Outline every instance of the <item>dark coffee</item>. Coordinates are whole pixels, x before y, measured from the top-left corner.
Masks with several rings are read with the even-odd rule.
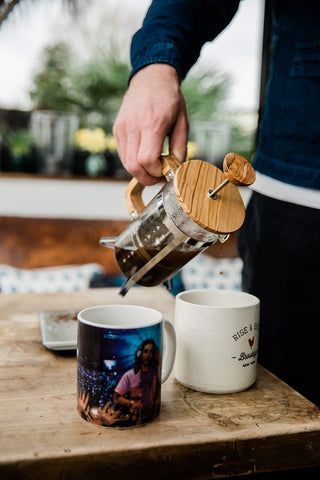
[[[143,286],[155,286],[160,284],[172,276],[184,265],[200,252],[197,250],[182,250],[176,249],[171,252],[150,270],[138,281],[136,283]],[[140,248],[136,250],[115,247],[115,256],[120,269],[127,278],[131,277],[161,250],[159,249],[152,249]]]

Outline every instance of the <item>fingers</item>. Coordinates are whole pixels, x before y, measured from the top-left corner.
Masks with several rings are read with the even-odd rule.
[[[141,183],[144,185],[151,185],[159,182],[162,176],[162,168],[159,158],[162,152],[164,140],[166,137],[166,128],[164,124],[159,126],[156,125],[156,120],[150,118],[150,113],[145,113],[133,115],[130,107],[120,111],[114,126],[114,135],[117,142],[118,152],[125,169]]]
[[[159,158],[163,150],[163,143],[166,136],[165,130],[160,130],[150,125],[142,127],[141,131],[133,134],[129,133],[127,139],[127,144],[128,148],[126,158],[126,169],[144,185],[151,185],[159,182],[162,176],[162,166]],[[135,139],[131,139],[133,135]]]
[[[138,181],[144,185],[151,185],[159,182],[162,177],[162,166],[159,158],[163,151],[163,144],[168,134],[169,138],[169,151],[175,154],[181,163],[185,160],[187,151],[188,130],[189,128],[184,101],[183,99],[183,108],[178,114],[175,122],[164,117],[157,121],[146,121],[139,126],[132,120],[128,116],[126,124],[121,127],[121,132],[115,129],[117,139],[119,146],[118,151],[123,164],[127,171],[133,175]]]
[[[176,154],[180,161],[184,161],[186,154],[186,150],[188,131],[188,122],[185,104],[176,70],[169,65],[161,64],[153,64],[136,73],[131,82],[120,109],[113,130],[117,144],[119,156],[126,170],[144,185],[151,185],[160,181],[162,177],[162,168],[159,158],[163,150],[163,144],[168,135],[170,151]]]

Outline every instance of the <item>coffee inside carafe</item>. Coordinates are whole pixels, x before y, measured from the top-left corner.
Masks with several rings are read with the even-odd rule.
[[[125,246],[115,245],[115,256],[118,264],[121,270],[127,278],[130,278],[174,239],[174,235],[168,228],[164,217],[166,215],[162,205],[163,199],[163,192],[161,192],[156,199],[146,208],[142,218],[135,222],[135,228],[131,228],[132,233],[130,246],[126,245]],[[174,274],[186,263],[199,253],[198,248],[194,249],[192,245],[181,243],[170,252],[153,267],[140,279],[136,283],[143,286],[155,286],[161,284]]]
[[[164,282],[173,275],[184,265],[200,252],[198,251],[184,251],[181,247],[178,251],[174,250],[149,271],[139,280],[135,283],[142,286],[155,286]],[[120,269],[127,278],[130,278],[139,270],[153,257],[160,251],[160,248],[156,249],[143,249],[141,248],[134,251],[119,247],[115,247],[115,256]]]

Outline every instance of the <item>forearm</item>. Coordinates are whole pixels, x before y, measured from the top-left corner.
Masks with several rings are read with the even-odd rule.
[[[153,0],[142,27],[133,37],[131,52],[132,69],[129,86],[118,114],[113,130],[120,158],[126,170],[144,185],[151,185],[162,179],[162,166],[159,158],[161,154],[165,138],[169,138],[169,150],[182,162],[186,157],[188,130],[187,110],[180,84],[188,71],[198,58],[202,45],[206,42],[215,38],[231,20],[237,10],[240,0]]]
[[[175,67],[181,81],[188,71],[198,58],[202,47],[206,42],[214,39],[229,23],[237,11],[239,4],[239,0],[154,0],[149,8],[142,27],[134,36],[132,40],[131,51],[132,75],[141,68],[151,63],[167,63]]]

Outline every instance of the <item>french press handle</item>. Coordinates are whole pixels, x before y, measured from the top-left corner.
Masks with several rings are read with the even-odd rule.
[[[139,183],[137,179],[133,178],[129,183],[125,193],[125,201],[126,207],[130,215],[135,218],[137,216],[144,210],[145,206],[142,197],[142,192],[145,187],[143,184]],[[162,172],[168,182],[173,178],[175,173],[180,166],[180,162],[174,154],[163,154],[159,157],[162,163]]]

